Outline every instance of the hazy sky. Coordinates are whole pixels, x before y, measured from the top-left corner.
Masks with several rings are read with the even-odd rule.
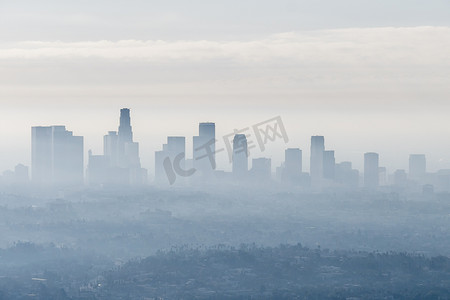
[[[310,135],[325,135],[327,148],[335,149],[337,161],[350,160],[358,167],[362,167],[362,153],[372,151],[380,152],[380,162],[392,171],[396,168],[407,168],[408,153],[427,153],[431,170],[450,167],[450,1],[383,0],[245,1],[47,1],[0,0],[0,98],[2,109],[0,137],[2,141],[0,170],[11,168],[19,161],[30,165],[30,125],[66,124],[76,134],[85,136],[85,148],[101,154],[103,133],[117,128],[119,107],[131,107],[136,140],[141,143],[141,156],[144,167],[153,167],[154,150],[159,150],[167,135],[185,135],[191,148],[191,136],[197,133],[197,123],[201,121],[215,121],[219,137],[230,132],[279,115],[283,118],[290,140],[287,146],[279,140],[264,153],[252,153],[253,157],[265,156],[272,157],[276,166],[280,163],[285,147],[301,147],[304,151],[304,163],[308,167]],[[229,168],[224,157],[220,167]]]

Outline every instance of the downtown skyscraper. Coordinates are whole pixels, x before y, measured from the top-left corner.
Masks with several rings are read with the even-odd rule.
[[[167,143],[162,145],[162,150],[155,152],[155,183],[164,185],[168,183],[173,185],[176,181],[177,185],[185,183],[185,178],[181,179],[182,178],[177,179],[177,177],[184,177],[181,176],[186,164],[185,152],[186,148],[186,140],[184,136],[167,136]]]
[[[323,175],[323,164],[325,147],[324,144],[324,136],[312,136],[311,139],[310,169],[311,185],[314,187],[320,187],[322,183]]]
[[[248,175],[248,146],[247,139],[245,134],[236,134],[234,137],[233,142],[232,165],[232,172],[235,179],[245,179]]]
[[[282,181],[288,183],[295,185],[300,185],[301,181],[302,173],[302,150],[298,148],[289,148],[285,150],[285,158],[283,171],[282,176]]]
[[[83,153],[84,145],[83,137],[79,136],[74,136],[72,132],[66,130],[65,126],[37,126],[32,128],[32,182],[39,185],[82,185],[84,182],[84,157]]]
[[[216,168],[215,147],[216,140],[215,139],[215,123],[209,122],[205,122],[203,123],[199,123],[199,135],[193,137],[193,165],[198,173],[197,177],[202,177],[202,180],[210,180],[213,178],[211,176]]]
[[[379,155],[376,153],[370,152],[364,154],[364,185],[366,188],[373,189],[378,187],[379,185]]]
[[[409,179],[419,182],[421,182],[425,179],[426,173],[426,156],[423,154],[411,154],[409,158]]]
[[[88,179],[91,184],[99,185],[138,185],[147,183],[147,170],[141,167],[139,152],[139,143],[133,141],[133,136],[130,113],[130,109],[124,107],[120,112],[119,126],[118,131],[110,131],[103,137],[104,147],[104,151],[103,155],[93,155],[90,151],[88,169]]]

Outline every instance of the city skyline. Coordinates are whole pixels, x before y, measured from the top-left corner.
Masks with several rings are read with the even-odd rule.
[[[402,169],[407,169],[411,168],[411,162],[408,157],[409,155],[413,155],[417,156],[418,159],[422,159],[419,157],[427,154],[413,153],[406,153],[407,157],[405,159],[405,164],[404,162],[405,167]],[[304,154],[308,154],[308,156],[309,156],[311,152],[307,150],[311,144],[307,144],[309,145],[296,145]],[[186,158],[192,158],[193,152],[192,150],[189,151],[188,143],[186,143]],[[258,151],[258,149],[256,149],[252,151],[249,151],[249,156],[252,156],[251,152],[255,152],[258,154],[252,155],[256,157],[259,155],[260,156],[265,153],[263,152],[265,151]],[[310,165],[307,161],[303,161],[303,168],[306,168],[309,172],[310,170]],[[217,123],[209,122],[205,122],[201,123],[202,122],[198,123],[197,122],[197,127],[200,124],[200,126],[203,124],[212,124],[213,126]],[[91,148],[93,147],[85,146],[84,148],[84,152],[86,155],[88,151],[93,149]],[[67,125],[50,125],[46,127],[62,127]],[[321,149],[321,153],[332,152],[333,152],[334,155],[334,150],[332,151],[326,150],[328,151],[322,150]],[[218,143],[222,143],[222,137],[218,136]],[[284,144],[283,146],[280,146],[283,151],[289,148],[287,145],[285,149],[283,149]],[[312,140],[316,137],[322,137],[323,139],[323,136],[311,136]],[[101,149],[105,152],[104,148],[103,143]],[[192,134],[191,137],[195,138],[195,134]],[[108,131],[109,135],[110,134],[115,132]],[[322,168],[323,162],[321,162],[321,166],[318,168]],[[224,169],[224,168],[223,164],[220,168],[220,169]],[[41,126],[32,126],[35,127],[43,127]],[[430,170],[435,171],[435,168]],[[366,153],[367,151],[366,152],[362,152],[362,154]],[[236,131],[236,128],[232,129]],[[230,171],[231,169],[231,163],[230,165]],[[192,142],[190,145],[193,146]],[[288,145],[292,144],[293,143],[289,143]],[[187,138],[190,136],[185,136]],[[121,109],[121,110],[125,110],[125,109]],[[129,129],[130,131],[131,133],[131,129]],[[87,162],[85,162],[86,166]],[[225,165],[225,169],[227,168]],[[429,166],[428,169],[430,169]],[[323,176],[323,174],[320,175]],[[128,121],[129,123],[129,118]],[[165,133],[160,133],[163,134]]]
[[[384,114],[375,113],[368,117],[364,115],[344,120],[339,112],[330,114],[323,112],[319,117],[315,114],[310,115],[306,112],[298,112],[297,117],[281,109],[270,112],[264,112],[255,105],[253,113],[233,112],[234,118],[230,120],[225,115],[229,112],[225,109],[210,114],[187,108],[182,112],[162,107],[152,109],[152,105],[142,103],[136,106],[126,105],[133,109],[136,139],[141,141],[142,166],[149,169],[154,168],[153,154],[168,135],[192,136],[197,131],[198,121],[214,120],[217,125],[217,136],[223,136],[235,128],[242,128],[271,117],[276,113],[282,116],[291,137],[287,147],[300,147],[309,158],[309,140],[311,135],[324,135],[336,153],[336,161],[351,161],[360,171],[363,167],[362,155],[369,150],[382,154],[381,164],[392,166],[393,169],[408,169],[408,154],[413,153],[425,153],[428,158],[428,169],[435,171],[444,168],[450,168],[450,156],[447,149],[450,149],[450,140],[445,138],[448,126],[440,122],[445,120],[437,116],[433,124],[441,134],[435,133],[430,134],[430,130],[420,125],[427,122],[422,114],[408,114],[407,119],[398,118],[398,124],[385,123]],[[100,153],[103,148],[102,140],[97,138],[116,126],[116,115],[121,106],[115,105],[105,108],[77,105],[67,109],[55,107],[50,109],[46,107],[30,111],[20,109],[5,108],[5,116],[0,122],[3,128],[11,128],[11,130],[0,130],[0,136],[8,141],[1,150],[6,159],[0,160],[0,170],[13,169],[17,161],[29,166],[31,157],[29,147],[30,134],[29,130],[30,126],[64,124],[85,138],[86,149],[92,149],[94,153]],[[274,166],[282,162],[284,148],[266,148],[266,156],[271,156]],[[192,155],[192,141],[187,139],[187,154]],[[378,125],[369,129],[358,125],[367,123]],[[323,121],[336,122],[339,126],[330,127]],[[16,117],[13,122],[9,122],[8,118],[13,115],[21,116],[20,121]],[[226,159],[218,159],[218,164],[225,165]],[[447,110],[440,110],[439,114],[444,115]],[[183,126],[174,126],[176,120]],[[303,164],[309,168],[309,160]],[[164,132],[158,128],[167,128]]]
[[[316,299],[450,299],[450,58],[450,0],[234,0],[222,1],[200,0],[102,0],[88,1],[34,0],[0,1],[0,271],[0,299],[80,300],[85,299]]]
[[[359,169],[363,168],[362,154],[369,150],[382,154],[382,163],[400,169],[408,169],[408,153],[427,153],[429,169],[450,168],[447,112],[450,108],[449,73],[450,22],[446,13],[450,8],[449,1],[433,0],[424,5],[418,0],[379,1],[327,0],[316,2],[302,0],[262,1],[257,3],[237,1],[226,4],[196,1],[187,6],[183,1],[166,2],[125,1],[63,4],[54,0],[45,0],[39,3],[26,0],[0,2],[0,22],[3,38],[0,44],[0,96],[3,113],[0,124],[0,139],[9,141],[2,149],[2,156],[9,158],[0,162],[0,170],[12,169],[16,160],[29,165],[29,127],[39,125],[65,124],[85,137],[86,146],[99,154],[103,144],[96,138],[115,125],[114,112],[122,107],[132,107],[136,121],[135,136],[141,143],[141,153],[153,153],[168,135],[190,136],[195,132],[198,122],[212,120],[216,121],[218,137],[231,130],[278,115],[282,116],[291,136],[289,147],[300,147],[308,154],[309,136],[324,135],[336,151],[336,161],[351,161]],[[274,166],[282,161],[284,149],[268,149]],[[152,155],[144,155],[141,164],[147,168],[153,168]],[[191,141],[187,139],[188,154],[192,150]],[[166,128],[168,132],[158,132],[160,127]]]
[[[263,155],[269,144],[282,144],[286,147],[289,138],[280,116],[255,124],[222,137],[216,136],[216,124],[212,122],[198,122],[198,136],[167,136],[167,143],[154,153],[155,169],[141,168],[139,144],[133,137],[133,129],[130,108],[121,108],[120,113],[118,131],[108,131],[103,138],[103,154],[93,153],[91,149],[83,163],[85,150],[82,136],[75,136],[62,125],[45,127],[41,126],[32,127],[31,147],[32,151],[31,179],[34,184],[46,185],[53,184],[62,185],[86,183],[90,185],[117,184],[131,185],[150,184],[173,184],[178,180],[177,185],[206,184],[214,184],[236,180],[244,182],[274,180],[315,189],[338,185],[360,187],[371,189],[390,185],[407,187],[409,182],[433,185],[446,189],[449,169],[441,169],[436,173],[427,169],[427,155],[415,153],[409,154],[408,169],[391,169],[389,165],[380,164],[380,153],[364,152],[364,167],[361,171],[354,167],[352,161],[337,161],[335,155],[336,151],[325,147],[325,136],[311,136],[311,144],[310,159],[312,168],[307,169],[303,167],[303,150],[299,148],[285,148],[283,161],[274,165],[271,157],[251,154],[257,148]],[[217,156],[220,152],[230,160],[232,177],[227,178],[220,172],[231,171],[216,163]],[[15,167],[17,178],[23,176],[26,166],[19,164]],[[186,140],[192,138],[192,154],[187,154]],[[220,148],[221,139],[225,142],[226,147]]]

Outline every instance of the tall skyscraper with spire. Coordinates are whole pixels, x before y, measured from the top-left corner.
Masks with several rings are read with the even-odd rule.
[[[131,123],[130,108],[124,108],[120,110],[120,118],[118,131],[110,131],[104,137],[104,151],[103,158],[91,155],[92,161],[88,166],[88,174],[106,174],[100,178],[92,178],[91,182],[102,182],[108,184],[122,184],[126,185],[131,184],[145,184],[147,180],[147,169],[141,168],[139,152],[139,143],[133,141],[133,135]],[[101,162],[102,166],[106,164],[106,170],[94,170],[95,162]]]
[[[119,166],[124,167],[128,167],[129,161],[126,151],[128,147],[127,145],[133,143],[133,136],[131,122],[130,113],[130,109],[126,108],[120,109],[120,121],[118,131],[118,156]]]
[[[124,108],[120,110],[120,114],[119,133],[119,140],[124,143],[125,142],[132,142],[133,138],[133,137],[130,114],[130,109],[128,108]]]

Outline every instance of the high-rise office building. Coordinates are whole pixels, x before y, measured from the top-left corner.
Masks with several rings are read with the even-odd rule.
[[[41,184],[69,185],[78,184],[83,184],[84,179],[83,153],[83,137],[79,136],[73,136],[72,132],[66,130],[65,126],[52,126],[48,127],[32,127],[32,179],[34,183]]]
[[[199,123],[199,135],[193,137],[193,158],[194,168],[197,170],[198,174],[203,175],[203,178],[211,178],[211,175],[216,168],[215,151],[215,123],[208,122],[204,123]]]
[[[247,139],[245,134],[235,134],[233,141],[233,146],[232,167],[232,171],[235,178],[241,179],[246,177],[248,172],[248,148]]]
[[[31,169],[31,176],[33,183],[40,184],[51,184],[52,182],[52,127],[36,126],[38,127],[32,127],[32,146]]]
[[[359,171],[355,169],[352,168],[352,163],[350,162],[342,162],[337,164],[336,165],[336,169],[335,178],[336,182],[347,188],[355,189],[359,187]]]
[[[126,152],[127,144],[133,143],[133,136],[131,122],[130,113],[130,109],[126,108],[120,109],[120,120],[118,132],[118,166],[124,168],[129,168],[130,161],[134,161],[139,158],[134,157],[130,159]]]
[[[167,176],[164,167],[164,160],[166,156],[166,154],[164,150],[159,150],[161,151],[155,151],[155,171],[154,182],[157,184],[163,184],[167,183]]]
[[[104,136],[103,147],[104,145],[104,155],[107,159],[110,166],[116,167],[118,164],[118,136],[116,131],[109,131],[107,135]]]
[[[147,183],[147,170],[141,167],[139,152],[139,143],[133,141],[133,135],[130,114],[130,109],[124,108],[120,110],[120,119],[118,131],[110,131],[103,137],[104,152],[103,157],[91,154],[89,157],[88,169],[89,181],[92,184],[120,185],[141,185]],[[105,174],[103,177],[97,174]],[[104,168],[104,170],[99,169]]]
[[[326,150],[328,151],[324,151],[323,162],[323,176],[325,179],[334,180],[335,178],[335,170],[336,166],[335,159],[335,151],[331,150]]]
[[[184,176],[178,171],[184,171],[186,163],[185,152],[185,137],[177,136],[168,136],[167,139],[167,143],[163,145],[163,150],[155,152],[155,181],[157,184],[178,183],[176,184],[184,183]]]
[[[140,168],[140,164],[139,147],[139,143],[135,142],[129,142],[125,144],[125,155],[126,161],[128,168]]]
[[[426,175],[426,156],[423,154],[411,154],[409,158],[409,178],[412,180],[420,182],[423,181]]]
[[[116,173],[119,174],[118,178],[128,178],[124,183],[127,184],[138,185],[147,183],[147,170],[141,167],[139,152],[139,143],[133,141],[133,135],[131,123],[130,109],[126,108],[120,109],[120,120],[117,135],[117,158]],[[112,145],[114,145],[115,136],[113,132],[109,132],[113,134],[110,137]],[[114,152],[111,152],[111,159],[114,159]]]
[[[285,157],[284,168],[282,171],[281,177],[282,181],[297,185],[299,185],[301,180],[302,174],[302,150],[298,148],[289,148],[285,150]]]
[[[376,153],[365,153],[364,156],[364,186],[367,188],[377,188],[379,185],[379,155]]]
[[[106,183],[110,183],[114,177],[110,166],[108,157],[105,155],[92,155],[92,151],[89,149],[88,154],[87,178],[88,183],[93,186],[100,186]]]
[[[310,168],[311,186],[320,186],[322,182],[323,176],[323,161],[325,148],[324,143],[324,136],[311,136],[311,149],[310,164]]]
[[[66,130],[65,126],[53,126],[53,171],[54,183],[59,184],[84,184],[84,155],[83,150],[84,146],[83,137],[79,136],[73,136],[72,132]]]
[[[133,142],[133,136],[131,122],[130,113],[130,109],[126,108],[124,108],[120,110],[120,117],[118,133],[119,139],[119,143]]]
[[[199,123],[199,136],[202,136],[207,137],[212,140],[214,141],[215,139],[215,123],[211,122],[202,122],[204,123]]]
[[[170,136],[168,137],[167,138],[167,143],[166,150],[168,154],[168,155],[171,159],[175,159],[177,156],[182,154],[184,157],[183,161],[185,158],[185,137],[179,136]]]

